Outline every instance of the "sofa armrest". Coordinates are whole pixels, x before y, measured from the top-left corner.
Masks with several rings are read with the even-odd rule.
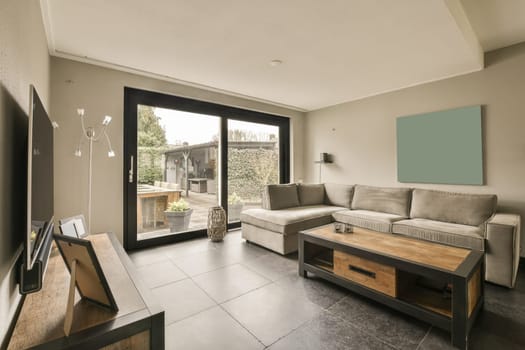
[[[485,278],[487,281],[513,288],[515,283],[518,269],[520,254],[520,230],[521,220],[519,215],[506,213],[497,213],[486,222],[486,259]]]

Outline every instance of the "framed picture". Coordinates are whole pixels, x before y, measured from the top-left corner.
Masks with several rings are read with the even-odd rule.
[[[397,163],[398,181],[402,183],[420,183],[466,185],[484,185],[482,110],[482,105],[471,106],[415,115],[400,117],[396,119],[397,141]]]
[[[88,234],[84,216],[82,215],[78,215],[70,217],[59,220],[59,224],[60,232],[64,235],[73,237],[80,238],[87,236]]]
[[[92,244],[89,240],[81,239],[62,234],[54,234],[54,238],[59,250],[70,273],[75,280],[75,284],[81,297],[95,303],[108,308],[114,311],[118,311],[117,305],[94,250]]]

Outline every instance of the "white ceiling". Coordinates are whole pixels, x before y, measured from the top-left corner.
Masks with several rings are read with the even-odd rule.
[[[51,54],[154,75],[164,78],[291,107],[300,110],[312,110],[381,93],[483,69],[482,44],[485,51],[525,40],[524,0],[463,0],[464,8],[458,0],[263,0],[111,0],[41,0],[45,25]],[[268,63],[274,59],[282,60],[283,64],[273,67]]]
[[[477,34],[484,51],[488,51],[516,44],[525,41],[525,0],[461,0],[473,28]]]

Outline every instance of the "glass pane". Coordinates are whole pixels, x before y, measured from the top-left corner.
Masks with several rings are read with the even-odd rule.
[[[250,208],[260,208],[262,203],[262,191],[265,185],[279,182],[279,144],[278,139],[279,127],[265,124],[239,121],[235,120],[228,120],[228,222],[235,222],[240,220],[240,211]]]
[[[218,206],[218,194],[217,167],[220,118],[212,116],[142,105],[138,105],[137,176],[137,240],[207,228],[208,207]]]

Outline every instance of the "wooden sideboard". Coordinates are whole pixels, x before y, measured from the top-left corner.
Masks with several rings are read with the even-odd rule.
[[[164,312],[154,300],[149,289],[145,287],[138,278],[133,264],[114,235],[105,233],[90,235],[88,238],[92,243],[111,290],[120,311],[114,312],[81,299],[77,291],[71,335],[66,338],[63,327],[68,294],[70,275],[56,247],[52,250],[42,290],[26,296],[8,345],[8,349],[102,349],[106,350],[129,349],[164,349]]]

